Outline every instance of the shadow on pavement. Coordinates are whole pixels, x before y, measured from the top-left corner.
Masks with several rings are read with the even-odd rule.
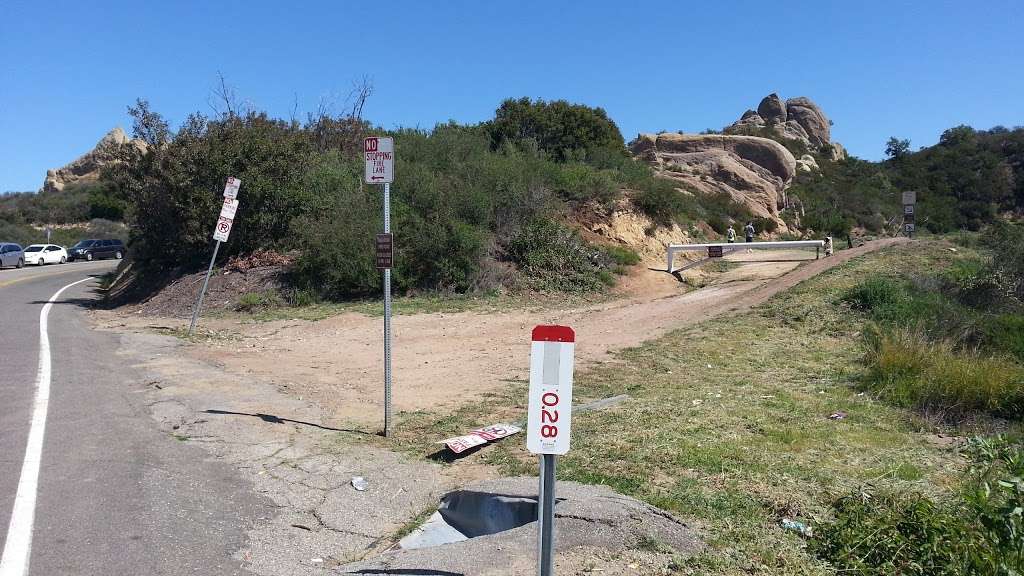
[[[344,432],[367,435],[373,435],[372,433],[364,431],[351,429],[342,429],[324,426],[319,424],[283,418],[274,415],[261,413],[253,414],[214,409],[203,410],[203,413],[217,415],[234,415],[255,417],[269,423],[275,424],[294,423],[326,430],[340,432]]]

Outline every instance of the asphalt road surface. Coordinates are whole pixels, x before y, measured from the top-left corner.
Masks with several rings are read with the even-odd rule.
[[[0,270],[0,544],[0,576],[246,574],[237,555],[246,544],[246,532],[258,517],[272,513],[227,464],[212,460],[205,452],[159,431],[146,411],[144,379],[118,356],[117,335],[90,329],[85,309],[96,296],[97,276],[114,269],[113,261]],[[46,340],[42,340],[40,316],[46,302],[61,288],[84,278],[57,297],[48,312]],[[43,378],[44,364],[49,364],[49,402],[39,402],[36,390]],[[41,457],[34,461],[30,431],[41,432]],[[41,344],[49,343],[50,363],[41,362]],[[37,482],[24,472],[38,469]]]

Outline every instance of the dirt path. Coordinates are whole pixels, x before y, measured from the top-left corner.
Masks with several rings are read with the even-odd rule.
[[[792,254],[744,252],[728,257],[743,264],[706,288],[684,294],[630,299],[560,311],[487,313],[425,314],[395,317],[394,404],[398,411],[430,410],[443,412],[513,380],[528,379],[529,330],[536,324],[554,323],[572,326],[577,332],[577,361],[579,368],[609,359],[612,352],[650,340],[672,330],[728,312],[747,309],[808,278],[862,254],[896,244],[903,239],[885,239],[837,253],[834,257],[800,263],[792,259]],[[381,320],[352,312],[319,321],[281,321],[259,324],[233,324],[222,321],[215,326],[237,333],[237,337],[186,348],[191,356],[218,365],[233,375],[249,376],[275,384],[284,393],[320,405],[326,426],[367,425],[379,422],[382,402]]]

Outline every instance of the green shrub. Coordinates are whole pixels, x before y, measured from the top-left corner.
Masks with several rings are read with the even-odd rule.
[[[985,356],[975,351],[958,351],[955,345],[947,341],[931,341],[919,331],[904,329],[890,329],[868,326],[864,337],[867,348],[866,362],[868,369],[862,384],[865,389],[899,406],[944,413],[950,418],[974,411],[986,412],[1002,416],[1017,418],[1024,416],[1024,368],[1007,358]]]
[[[910,575],[987,576],[1018,576],[1024,568],[1024,444],[1001,437],[972,439],[963,454],[972,462],[964,477],[962,490],[949,502],[937,502],[918,494],[861,491],[838,499],[833,504],[834,519],[818,527],[816,538],[810,541],[810,550],[829,562],[839,573],[866,576]]]
[[[582,292],[599,290],[610,283],[614,285],[614,278],[607,270],[611,260],[605,253],[587,245],[575,232],[552,220],[538,219],[527,224],[509,242],[507,248],[510,259],[517,264],[527,277],[530,284],[534,289],[569,292]]]
[[[265,291],[261,292],[249,292],[241,295],[235,307],[237,311],[248,312],[253,312],[282,305],[283,301],[281,297],[277,292],[271,291]]]
[[[584,158],[588,155],[615,154],[626,156],[625,144],[619,129],[603,109],[574,104],[561,100],[550,102],[522,98],[505,100],[496,111],[494,119],[484,125],[496,150],[506,141],[522,147],[529,142],[559,161],[567,161]]]
[[[600,247],[611,259],[614,263],[620,266],[633,266],[637,264],[642,260],[638,254],[630,248],[623,246],[610,245]]]
[[[855,286],[842,296],[841,300],[847,302],[856,310],[867,312],[876,312],[900,306],[909,298],[902,283],[888,277],[874,276]]]
[[[971,574],[969,556],[975,543],[967,537],[971,532],[963,519],[920,495],[901,496],[889,493],[874,494],[863,492],[839,498],[834,504],[835,520],[820,527],[815,538],[810,541],[811,550],[831,563],[839,573],[866,576],[917,575],[924,576],[955,576]]]
[[[1016,357],[1018,361],[1024,363],[1024,315],[1016,314],[1000,314],[993,317],[981,327],[984,333],[983,344],[985,348],[1010,354]]]
[[[778,228],[778,223],[775,219],[766,217],[756,217],[752,219],[755,230],[769,234],[775,232]]]
[[[593,200],[603,204],[608,204],[619,197],[619,187],[613,172],[609,170],[599,170],[586,164],[572,163],[564,166],[557,174],[554,185],[556,191],[564,198],[574,201],[582,201]]]
[[[714,230],[719,234],[724,235],[726,234],[729,226],[729,224],[721,215],[712,215],[707,218],[706,223]]]
[[[674,223],[682,223],[687,220],[686,216],[697,213],[697,206],[692,196],[688,196],[669,185],[655,185],[644,189],[634,196],[633,201],[636,207],[650,218],[654,223],[664,226],[669,226]]]

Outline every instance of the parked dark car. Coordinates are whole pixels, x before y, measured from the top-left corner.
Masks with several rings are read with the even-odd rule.
[[[95,259],[113,258],[122,259],[127,252],[126,248],[121,240],[113,239],[92,239],[90,240],[82,240],[69,249],[69,256],[72,261],[77,260],[84,260],[91,261]]]
[[[12,266],[19,268],[23,267],[25,262],[23,249],[20,245],[13,243],[4,243],[0,242],[0,269],[5,267]]]

